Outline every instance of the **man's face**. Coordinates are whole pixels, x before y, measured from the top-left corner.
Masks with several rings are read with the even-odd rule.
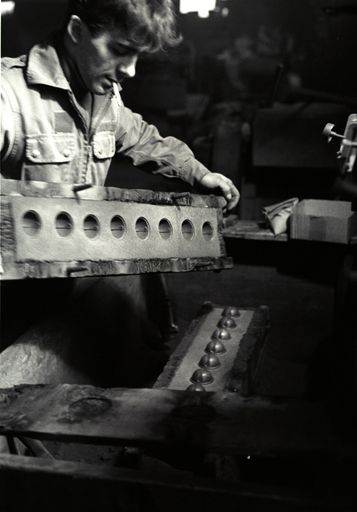
[[[139,51],[132,46],[129,42],[124,39],[120,31],[116,29],[101,32],[95,36],[92,35],[85,24],[83,23],[80,37],[76,46],[75,58],[77,70],[83,85],[90,91],[95,94],[102,95],[107,93],[112,87],[114,82],[120,82],[127,78],[135,76],[136,67]]]

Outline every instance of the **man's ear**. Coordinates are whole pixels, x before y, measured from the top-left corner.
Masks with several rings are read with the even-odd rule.
[[[71,16],[67,25],[67,32],[69,36],[74,44],[78,44],[82,38],[83,34],[84,25],[81,19],[76,15],[71,15]]]

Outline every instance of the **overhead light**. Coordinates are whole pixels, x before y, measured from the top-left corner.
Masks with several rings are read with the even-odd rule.
[[[1,16],[11,14],[14,12],[15,6],[15,2],[13,1],[1,1]]]
[[[197,12],[199,17],[204,18],[209,17],[209,12],[214,10],[216,6],[216,0],[180,0],[180,12],[184,14],[191,12]]]

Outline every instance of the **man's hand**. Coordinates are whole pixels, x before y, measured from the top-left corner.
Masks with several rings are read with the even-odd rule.
[[[211,189],[219,188],[227,202],[227,207],[229,210],[234,208],[238,203],[240,195],[238,190],[230,179],[219,173],[210,172],[203,176],[203,177],[200,181],[201,185],[206,188]]]

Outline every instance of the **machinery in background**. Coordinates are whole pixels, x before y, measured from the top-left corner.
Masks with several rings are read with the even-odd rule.
[[[342,350],[339,363],[340,387],[343,394],[352,390],[352,393],[357,394],[357,360],[356,356],[357,350],[357,325],[355,317],[357,297],[357,258],[355,237],[346,249],[337,281],[335,307],[336,311],[335,320],[335,336],[338,340]],[[341,161],[340,170],[340,175],[337,179],[335,187],[338,194],[347,198],[352,203],[352,210],[357,211],[357,167],[356,163],[357,155],[357,114],[349,114],[343,135],[334,131],[334,124],[328,122],[322,133],[327,136],[330,142],[333,138],[341,139],[340,145],[337,156]]]
[[[338,153],[338,157],[341,161],[341,176],[337,182],[337,188],[339,192],[347,195],[352,201],[352,206],[354,210],[357,210],[357,168],[356,164],[357,156],[357,114],[350,114],[347,121],[343,135],[340,134],[334,131],[334,124],[327,123],[322,133],[327,136],[330,142],[333,138],[341,139],[340,147]]]

